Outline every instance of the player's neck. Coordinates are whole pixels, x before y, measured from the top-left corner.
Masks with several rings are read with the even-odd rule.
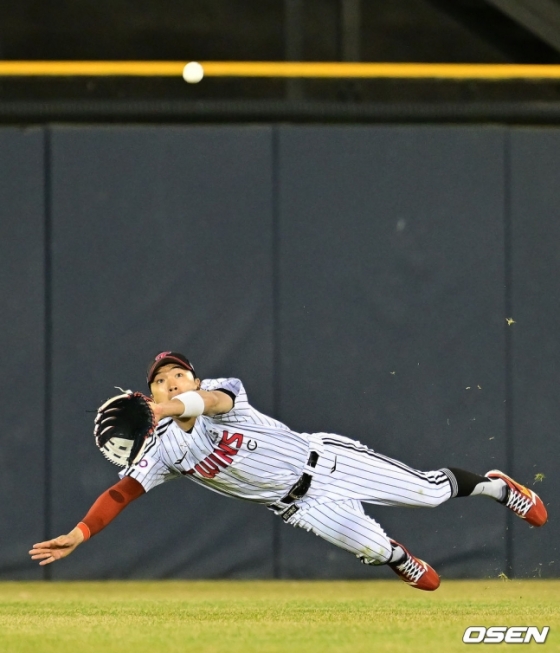
[[[173,417],[173,421],[185,432],[190,432],[194,426],[197,418],[195,417],[184,419]]]

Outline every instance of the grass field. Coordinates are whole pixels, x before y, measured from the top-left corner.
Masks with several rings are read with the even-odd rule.
[[[313,651],[329,653],[466,651],[461,638],[466,627],[472,625],[551,626],[545,646],[533,643],[523,646],[522,651],[538,647],[542,650],[560,651],[560,581],[535,580],[525,581],[447,581],[434,593],[419,592],[397,580],[360,582],[258,581],[209,581],[28,583],[0,582],[0,652],[5,653],[174,653],[195,651],[199,653],[304,652]],[[492,647],[501,649],[512,645],[500,644]]]

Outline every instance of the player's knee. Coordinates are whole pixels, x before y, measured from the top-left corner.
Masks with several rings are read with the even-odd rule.
[[[358,558],[363,564],[372,565],[380,565],[387,564],[391,558],[392,554],[392,548],[388,539],[380,543],[377,543],[373,546],[364,547],[362,551],[356,554]]]
[[[435,508],[439,506],[449,500],[450,496],[447,495],[443,496],[432,497],[428,503],[426,503],[426,507],[431,508]]]

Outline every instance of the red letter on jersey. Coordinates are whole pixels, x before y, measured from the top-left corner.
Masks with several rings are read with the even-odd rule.
[[[221,439],[217,447],[214,452],[198,463],[191,469],[182,474],[193,474],[196,472],[204,478],[213,478],[221,471],[220,467],[227,468],[233,461],[233,456],[235,456],[241,447],[243,442],[243,435],[240,433],[235,433],[230,436],[228,432],[224,431]]]

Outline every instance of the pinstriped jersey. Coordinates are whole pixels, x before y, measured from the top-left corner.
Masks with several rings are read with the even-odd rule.
[[[190,433],[186,432],[171,418],[163,418],[147,444],[141,460],[121,472],[120,477],[129,476],[140,482],[146,491],[173,478],[184,476],[221,494],[262,503],[271,503],[283,497],[300,477],[308,458],[310,447],[309,436],[292,431],[284,424],[259,412],[250,405],[242,382],[236,378],[205,379],[201,384],[201,390],[224,390],[235,397],[233,407],[228,413],[212,416],[199,415]]]

